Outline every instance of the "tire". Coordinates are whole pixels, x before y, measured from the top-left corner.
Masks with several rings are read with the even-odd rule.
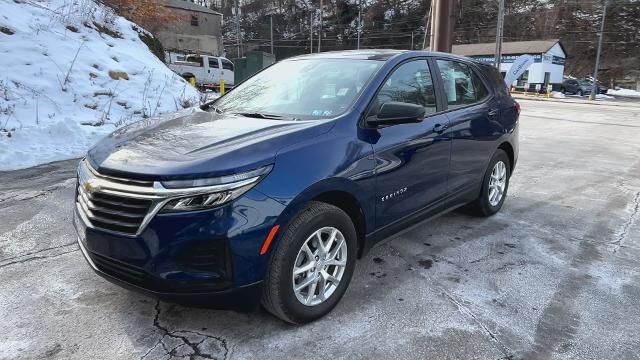
[[[466,212],[472,215],[484,217],[492,216],[500,210],[506,198],[509,185],[510,175],[510,163],[509,158],[503,150],[498,149],[494,154],[485,173],[483,180],[481,192],[479,197],[465,207]],[[496,203],[495,199],[491,200],[491,182],[493,173],[499,162],[502,162],[504,166],[504,185],[500,199]]]
[[[285,321],[294,324],[308,323],[329,313],[338,303],[346,291],[354,271],[357,251],[357,240],[355,227],[347,214],[339,208],[325,203],[311,201],[287,225],[271,255],[265,278],[261,303],[266,310]],[[306,243],[314,256],[323,256],[318,247],[313,248],[313,237],[319,230],[328,243],[329,233],[337,235],[333,245],[328,246],[339,254],[340,262],[346,262],[345,266],[329,265],[311,260],[316,265],[310,270],[294,276],[294,267],[303,268],[310,257],[303,247]],[[321,280],[314,286],[304,287],[298,292],[294,291],[295,284],[302,285],[304,281],[329,273],[339,279],[336,287],[335,282],[326,280],[326,289],[334,289],[327,295],[326,300],[321,300],[320,295]],[[335,251],[343,238],[346,249]],[[305,305],[300,298],[312,300]],[[322,301],[314,305],[313,301]],[[327,256],[331,256],[331,249]]]
[[[560,91],[562,94],[566,94],[566,91],[564,87],[562,87],[561,86]]]
[[[584,92],[580,89],[579,91],[578,89],[577,96],[578,94],[581,98],[582,97],[584,96]]]

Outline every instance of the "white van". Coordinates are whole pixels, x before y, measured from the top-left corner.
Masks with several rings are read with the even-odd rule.
[[[168,53],[169,62],[168,67],[175,72],[186,79],[194,78],[197,84],[210,89],[219,90],[220,84],[220,80],[224,78],[225,89],[231,89],[234,85],[234,64],[229,60],[223,57],[216,57],[207,55]]]

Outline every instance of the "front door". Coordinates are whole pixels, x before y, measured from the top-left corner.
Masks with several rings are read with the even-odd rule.
[[[446,132],[448,120],[445,114],[437,114],[435,89],[427,59],[420,59],[403,63],[388,77],[376,96],[370,112],[376,113],[382,104],[393,101],[416,104],[426,107],[426,116],[421,123],[396,125],[372,130],[372,140],[376,163],[377,186],[376,191],[376,227],[380,228],[435,203],[446,195],[450,148],[450,142]]]
[[[216,84],[219,82],[220,74],[219,76],[220,71],[220,67],[219,65],[218,58],[212,57],[208,57],[208,66],[209,64],[208,73],[208,83],[212,84]]]

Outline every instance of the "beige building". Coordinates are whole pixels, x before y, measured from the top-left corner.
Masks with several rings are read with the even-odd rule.
[[[222,23],[223,17],[221,13],[212,10],[194,3],[188,0],[156,0],[179,14],[181,19],[164,30],[158,33],[158,38],[166,50],[174,52],[211,54],[219,57],[223,52],[222,31]]]

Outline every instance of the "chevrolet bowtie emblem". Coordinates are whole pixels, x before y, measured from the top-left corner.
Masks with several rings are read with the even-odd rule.
[[[95,183],[91,180],[88,180],[83,183],[83,189],[84,187],[85,191],[90,192],[94,190],[97,187]]]

